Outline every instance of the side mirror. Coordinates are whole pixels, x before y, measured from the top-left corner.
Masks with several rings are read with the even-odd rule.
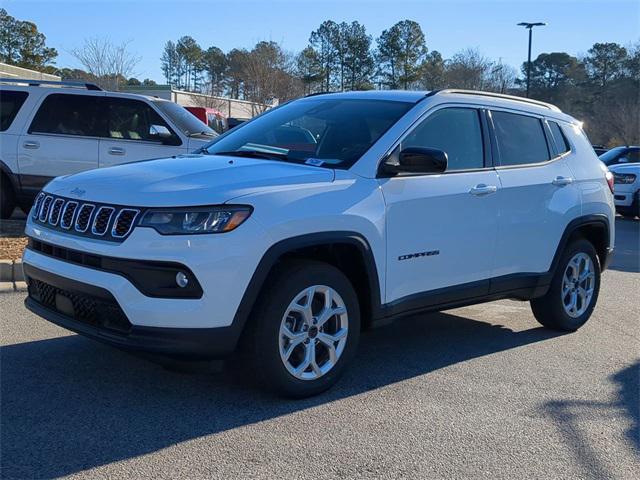
[[[149,131],[149,135],[156,138],[161,139],[167,139],[171,137],[171,133],[169,129],[165,126],[161,125],[151,125]]]
[[[433,174],[442,173],[446,171],[448,160],[446,152],[436,149],[420,147],[408,147],[400,151],[398,155],[390,157],[384,164],[384,172],[395,174],[401,173],[424,174]],[[397,163],[393,162],[395,156]]]

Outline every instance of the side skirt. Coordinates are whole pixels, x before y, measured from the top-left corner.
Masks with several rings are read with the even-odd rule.
[[[546,294],[552,277],[551,273],[525,273],[508,275],[480,281],[430,291],[411,295],[381,306],[381,315],[372,322],[374,327],[390,324],[395,318],[415,314],[446,310],[508,298],[520,300],[529,300]]]

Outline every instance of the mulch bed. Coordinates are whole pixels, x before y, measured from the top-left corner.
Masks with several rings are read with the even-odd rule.
[[[24,249],[27,243],[27,237],[0,237],[0,259],[16,260],[21,258]]]
[[[13,217],[8,220],[0,220],[0,259],[16,260],[21,258],[24,249],[27,243],[27,239],[24,235],[25,221],[25,217],[23,213],[16,210]]]

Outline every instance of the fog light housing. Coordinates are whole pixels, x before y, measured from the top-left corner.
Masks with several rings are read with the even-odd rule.
[[[179,271],[176,275],[176,284],[181,288],[186,288],[189,283],[188,275],[181,271]]]

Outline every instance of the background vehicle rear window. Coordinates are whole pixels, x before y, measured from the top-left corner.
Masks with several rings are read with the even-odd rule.
[[[45,133],[84,136],[100,136],[98,115],[99,97],[95,96],[67,94],[51,94],[42,103],[29,129],[29,133]]]
[[[497,143],[500,157],[501,166],[534,164],[548,161],[550,156],[546,139],[541,121],[537,118],[529,116],[498,111],[492,111],[492,117],[497,139]]]
[[[466,108],[445,108],[430,115],[403,140],[400,148],[413,147],[423,147],[439,149],[446,152],[448,157],[447,171],[483,168],[484,164],[483,143],[478,110]]]
[[[552,121],[548,121],[551,132],[556,148],[556,152],[559,156],[571,150],[566,138],[561,128],[557,123]]]
[[[9,128],[27,97],[29,93],[21,91],[12,91],[0,90],[0,131],[4,131]]]

